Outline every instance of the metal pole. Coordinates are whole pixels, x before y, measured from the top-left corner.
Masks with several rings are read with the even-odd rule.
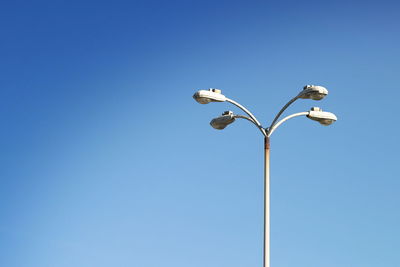
[[[265,137],[264,142],[264,199],[264,244],[263,251],[264,249],[263,267],[270,267],[270,142],[269,137]]]

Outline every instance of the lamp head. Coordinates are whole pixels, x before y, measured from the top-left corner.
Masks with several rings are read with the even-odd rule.
[[[212,88],[211,88],[207,90],[200,90],[196,92],[193,96],[193,97],[198,103],[203,104],[207,104],[211,102],[222,102],[226,101],[226,97],[221,93],[221,90]]]
[[[337,118],[334,114],[330,112],[326,112],[322,111],[322,109],[318,107],[314,107],[308,112],[310,113],[306,116],[312,120],[317,121],[321,124],[325,126],[327,126],[331,124],[337,120]]]
[[[235,119],[234,115],[232,111],[225,111],[222,115],[218,117],[211,120],[210,124],[214,129],[221,130],[225,128],[227,126],[235,121]]]
[[[305,99],[320,100],[324,98],[328,93],[328,91],[325,87],[313,85],[307,85],[303,87],[303,91],[299,93],[300,97],[300,98]]]

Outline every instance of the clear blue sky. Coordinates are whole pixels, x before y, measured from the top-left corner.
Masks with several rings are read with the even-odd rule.
[[[257,267],[262,265],[262,192],[263,140],[255,127],[241,120],[222,131],[216,131],[208,125],[210,119],[229,109],[238,110],[225,103],[199,105],[191,97],[197,88],[220,87],[223,93],[247,106],[266,125],[278,110],[306,84],[320,84],[331,90],[329,96],[322,101],[301,100],[289,108],[288,114],[318,106],[336,113],[340,121],[328,128],[303,118],[294,119],[277,130],[272,139],[272,161],[271,262],[273,267],[400,267],[400,219],[399,138],[400,3],[393,1],[150,1],[3,1],[0,6],[0,266],[13,267],[205,267]]]

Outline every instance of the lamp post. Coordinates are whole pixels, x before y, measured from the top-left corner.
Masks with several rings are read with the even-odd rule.
[[[269,127],[264,128],[251,112],[237,102],[224,96],[219,89],[199,90],[192,96],[199,104],[207,104],[211,102],[228,102],[238,107],[248,115],[237,115],[230,111],[226,111],[220,116],[211,120],[210,124],[214,129],[222,130],[237,119],[244,119],[249,121],[257,127],[264,137],[264,226],[263,249],[263,267],[270,267],[270,137],[275,130],[284,122],[292,118],[300,116],[305,116],[312,120],[316,121],[325,126],[329,125],[336,121],[337,117],[332,113],[323,111],[319,107],[314,107],[309,111],[296,113],[288,116],[278,121],[283,112],[294,102],[299,99],[304,99],[321,100],[328,94],[328,90],[322,86],[306,85],[300,93],[289,101],[276,115]]]

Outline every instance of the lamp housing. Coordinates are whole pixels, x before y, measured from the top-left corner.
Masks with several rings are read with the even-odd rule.
[[[207,90],[200,90],[196,92],[193,96],[193,97],[198,103],[203,104],[207,104],[211,102],[222,102],[226,101],[226,97],[221,93],[221,90],[212,88],[211,88]]]
[[[210,124],[214,129],[221,130],[227,127],[227,126],[235,121],[235,119],[234,115],[232,111],[225,111],[222,115],[218,117],[211,120]]]
[[[325,126],[332,125],[330,124],[334,123],[337,119],[336,115],[330,112],[321,111],[323,110],[322,109],[318,107],[314,107],[308,112],[310,113],[306,116],[312,120],[316,121]]]
[[[328,93],[328,91],[325,87],[321,86],[311,85],[307,85],[303,87],[303,91],[299,94],[300,98],[305,99],[320,100],[324,98]]]

